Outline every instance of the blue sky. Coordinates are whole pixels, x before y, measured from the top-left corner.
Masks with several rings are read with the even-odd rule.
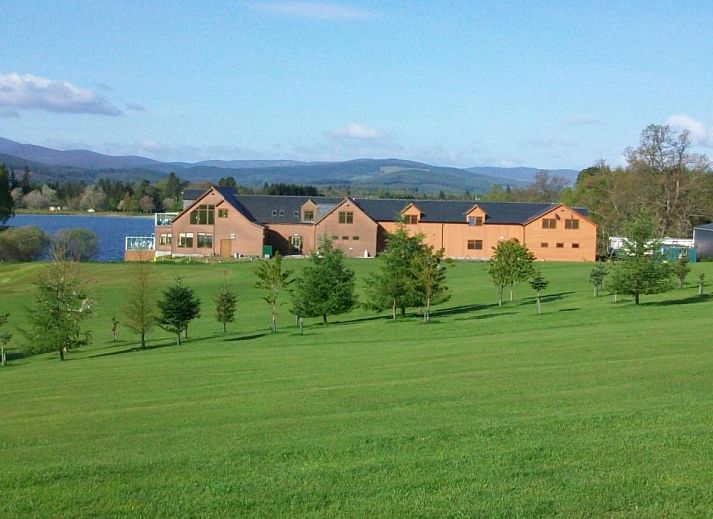
[[[0,137],[61,148],[86,148],[112,154],[138,154],[164,160],[253,159],[341,160],[362,157],[397,157],[447,165],[525,165],[542,168],[583,168],[602,158],[613,164],[621,163],[624,147],[636,145],[641,130],[650,122],[690,129],[699,152],[709,154],[713,143],[713,2],[630,2],[384,1],[369,0],[317,1],[47,1],[24,0],[5,3],[0,21]]]

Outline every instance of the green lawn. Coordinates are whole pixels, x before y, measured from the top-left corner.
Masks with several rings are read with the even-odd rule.
[[[0,517],[223,516],[486,517],[709,517],[713,512],[713,359],[710,329],[713,300],[698,297],[693,281],[702,270],[712,279],[713,264],[695,265],[686,288],[644,298],[637,308],[628,298],[615,305],[607,295],[594,300],[587,278],[591,265],[539,264],[550,283],[541,316],[537,316],[530,288],[519,286],[515,301],[499,308],[481,263],[458,263],[448,274],[454,298],[438,309],[427,326],[415,316],[396,321],[359,310],[323,326],[311,320],[300,337],[285,306],[278,335],[268,335],[269,309],[252,286],[254,265],[159,265],[157,274],[167,284],[179,273],[203,300],[203,317],[190,328],[191,338],[179,348],[165,331],[152,333],[148,351],[135,351],[135,338],[122,328],[119,343],[111,342],[111,317],[120,313],[130,266],[120,264],[86,265],[98,311],[89,323],[95,343],[60,363],[55,354],[16,359],[0,371]],[[11,323],[23,323],[22,305],[29,303],[28,283],[41,265],[1,265],[0,270],[0,312],[11,311]],[[226,269],[239,297],[239,318],[226,336],[213,318],[212,298]],[[377,264],[372,260],[352,261],[360,278]]]

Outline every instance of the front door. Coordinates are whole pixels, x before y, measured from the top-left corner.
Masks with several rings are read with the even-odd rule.
[[[232,240],[228,239],[221,239],[220,242],[220,255],[221,257],[225,257],[227,258],[232,256],[232,246],[231,244]]]

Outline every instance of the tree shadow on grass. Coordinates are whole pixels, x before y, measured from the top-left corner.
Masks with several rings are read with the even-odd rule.
[[[498,307],[497,303],[491,304],[476,304],[464,305],[441,309],[432,310],[431,315],[433,317],[440,317],[453,315],[457,315],[474,312],[474,311],[490,309]]]
[[[514,315],[519,312],[497,312],[495,313],[477,315],[466,317],[457,318],[456,320],[459,321],[482,320],[503,316],[506,315]]]
[[[223,342],[234,342],[250,340],[255,339],[269,335],[270,335],[270,332],[260,332],[247,335],[243,335],[238,337],[226,338],[221,341]]]
[[[711,296],[705,294],[701,296],[696,295],[682,299],[671,300],[652,302],[643,302],[638,306],[651,306],[660,307],[682,305],[695,304],[707,302],[711,299]]]
[[[542,303],[546,303],[560,300],[564,299],[568,295],[576,293],[572,291],[563,292],[552,294],[545,294],[541,295],[540,299]],[[523,299],[519,304],[522,305],[531,304],[535,302],[537,297],[532,296]]]

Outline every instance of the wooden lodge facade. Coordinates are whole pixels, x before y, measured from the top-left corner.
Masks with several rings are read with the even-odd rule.
[[[350,257],[372,257],[384,250],[386,233],[394,231],[399,221],[404,221],[408,229],[424,235],[425,241],[436,249],[444,248],[447,257],[469,259],[488,259],[499,241],[515,238],[529,247],[538,259],[554,261],[594,261],[596,248],[596,225],[586,217],[586,211],[559,204],[370,199],[293,196],[238,195],[231,189],[214,186],[199,196],[181,212],[171,218],[157,219],[153,247],[155,255],[237,257],[263,256],[267,246],[283,255],[305,255],[316,249],[322,236],[328,236]],[[145,250],[139,255],[137,251],[126,250],[126,260],[145,258]]]

